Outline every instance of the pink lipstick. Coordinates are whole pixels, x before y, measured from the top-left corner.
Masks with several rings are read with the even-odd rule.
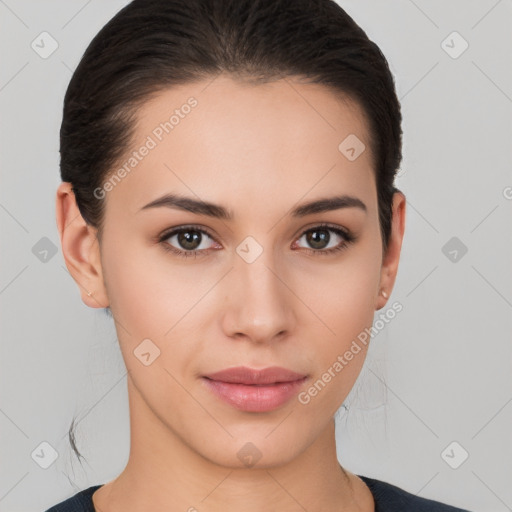
[[[248,412],[264,412],[274,410],[289,401],[297,392],[308,376],[283,368],[274,366],[259,370],[243,367],[230,368],[203,376],[203,381],[210,391],[224,401],[240,410]]]

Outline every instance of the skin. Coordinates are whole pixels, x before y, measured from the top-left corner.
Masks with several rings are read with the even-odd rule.
[[[384,255],[379,228],[377,194],[365,119],[357,104],[344,100],[320,84],[308,84],[289,78],[266,84],[250,84],[222,75],[215,79],[176,87],[157,93],[139,112],[134,142],[127,154],[140,147],[156,127],[193,95],[199,104],[105,196],[105,224],[101,240],[80,215],[69,183],[62,183],[57,190],[57,221],[65,263],[79,287],[83,303],[94,308],[111,307],[127,371],[131,437],[130,458],[123,472],[92,495],[96,510],[106,512],[151,510],[250,511],[374,511],[373,495],[359,477],[341,468],[336,456],[334,415],[355,383],[367,354],[367,345],[307,405],[300,404],[296,397],[274,411],[260,413],[240,411],[220,400],[204,386],[200,376],[239,364],[259,369],[276,364],[310,376],[301,389],[306,390],[347,350],[359,333],[372,325],[375,311],[387,305],[381,289],[391,294],[397,272],[405,224],[405,196],[399,191],[393,197],[392,235]],[[222,205],[234,213],[234,220],[223,220],[167,207],[139,209],[169,191]],[[156,238],[168,229],[194,223],[213,235],[204,234],[198,250],[212,249],[207,255],[184,258],[164,250],[165,243],[186,251],[175,236],[159,243]],[[353,195],[365,203],[367,212],[353,206],[292,219],[288,212],[300,203],[341,194]],[[358,239],[334,254],[312,254],[343,243],[343,238],[330,231],[330,242],[315,247],[303,233],[323,222],[350,230]],[[337,147],[350,134],[355,134],[367,147],[355,161],[349,161]],[[160,350],[160,356],[146,367],[133,352],[148,337]],[[250,264],[235,251],[248,235],[254,238],[264,251]],[[262,453],[256,465],[247,467],[236,454],[249,441]]]

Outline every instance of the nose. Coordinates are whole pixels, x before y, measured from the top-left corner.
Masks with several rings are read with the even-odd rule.
[[[294,304],[295,296],[286,283],[287,273],[277,266],[273,260],[271,250],[264,250],[256,260],[250,263],[235,254],[234,267],[231,271],[227,283],[227,300],[223,309],[223,328],[226,335],[233,338],[245,339],[257,344],[268,343],[284,337],[293,331],[296,319],[294,312]]]

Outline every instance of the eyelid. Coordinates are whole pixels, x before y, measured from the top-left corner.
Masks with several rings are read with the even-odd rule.
[[[340,231],[348,237],[351,233],[351,230],[347,228],[337,224],[333,224],[328,222],[317,221],[312,223],[311,224],[301,228],[298,232],[294,239],[298,239],[299,238],[306,233],[315,229],[322,229],[320,228],[330,229],[336,231]]]
[[[163,242],[172,236],[176,235],[180,232],[189,230],[192,231],[197,231],[205,234],[209,236],[214,242],[220,243],[214,235],[210,232],[208,228],[200,225],[190,224],[186,224],[164,230],[161,234],[156,237],[156,242]],[[199,250],[196,252],[206,252],[210,250],[210,249],[206,250]],[[194,251],[186,251],[185,252],[191,253]]]
[[[320,230],[333,231],[336,235],[341,237],[343,241],[334,247],[326,249],[321,249],[301,248],[302,251],[305,251],[311,254],[319,254],[327,255],[337,251],[345,249],[349,245],[357,240],[357,236],[349,229],[338,225],[333,225],[326,222],[314,223],[311,227],[303,228],[301,231],[299,236],[294,238],[295,242],[299,240],[307,233],[311,231]]]
[[[204,232],[205,233],[212,238],[215,239],[215,237],[209,230],[209,229],[201,225],[191,224],[185,224],[179,225],[174,227],[165,229],[161,234],[156,237],[160,240],[165,239],[172,235],[178,232],[187,230],[187,229]]]

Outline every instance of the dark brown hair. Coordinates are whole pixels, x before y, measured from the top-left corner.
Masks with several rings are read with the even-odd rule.
[[[98,229],[100,241],[105,201],[93,193],[103,184],[130,146],[134,132],[137,110],[154,93],[173,86],[212,78],[222,72],[241,80],[263,82],[289,77],[305,78],[312,83],[323,84],[342,97],[355,100],[362,109],[366,120],[377,188],[380,227],[384,252],[387,248],[391,229],[394,179],[402,158],[402,118],[393,78],[386,59],[378,47],[342,8],[332,0],[134,0],[124,7],[102,28],[89,45],[73,75],[66,92],[60,133],[61,179],[71,183],[79,209],[85,221]]]

